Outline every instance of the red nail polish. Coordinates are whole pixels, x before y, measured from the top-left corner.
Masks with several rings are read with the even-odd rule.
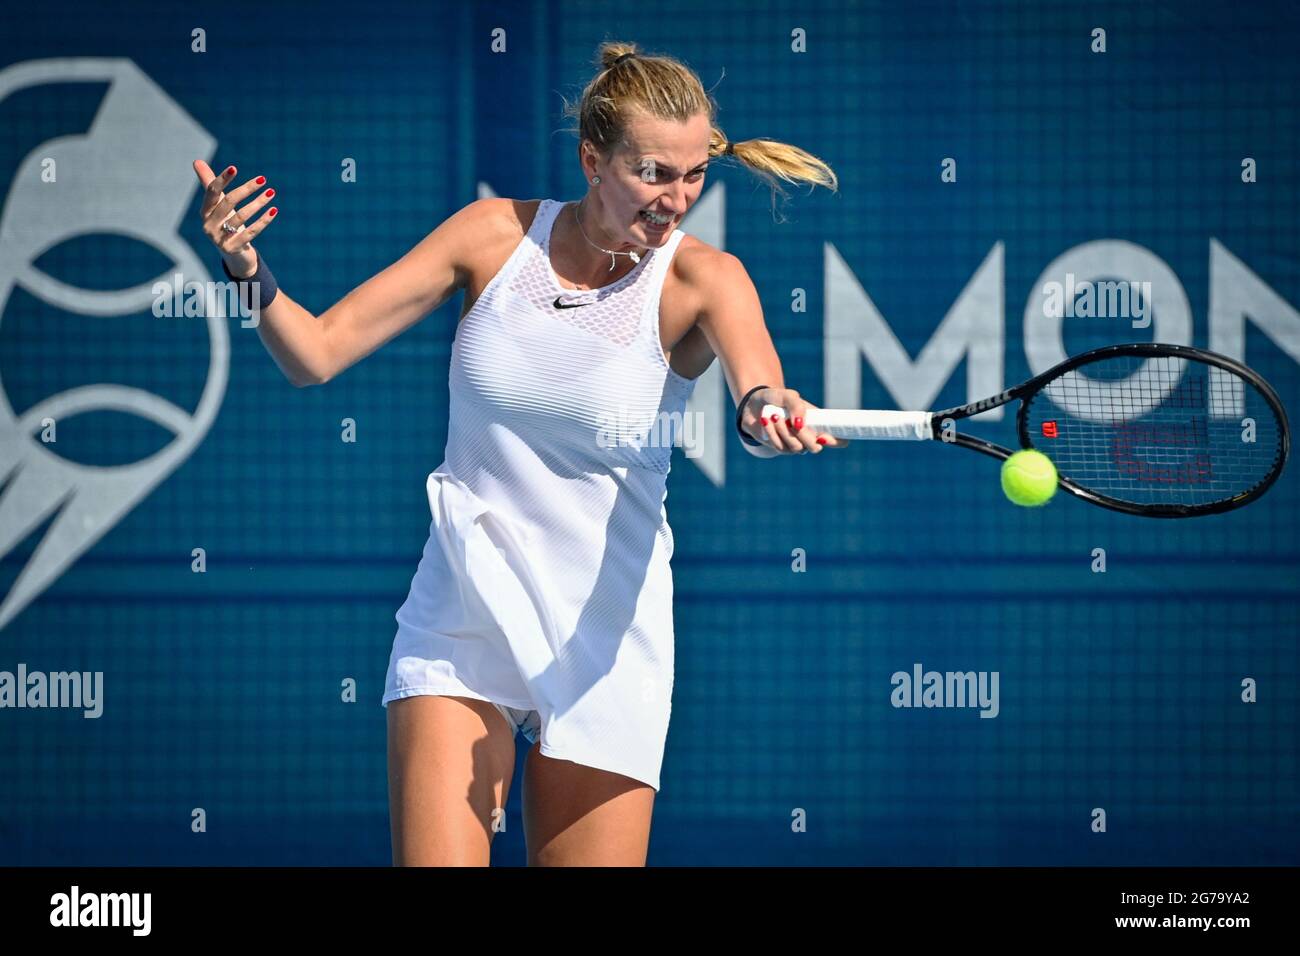
[[[225,174],[227,176],[232,176],[235,172],[235,167],[231,166],[226,169]]]
[[[274,217],[277,213],[277,208],[272,206],[269,212],[269,216]]]
[[[762,417],[761,416],[760,421],[763,426],[765,426],[769,423],[767,417]]]
[[[803,419],[800,417],[795,417],[793,420],[793,425],[796,431],[802,429],[803,425]]]
[[[259,176],[256,180],[256,184],[260,185],[264,184],[266,180],[264,176]]]
[[[817,439],[817,443],[821,445],[827,445],[827,439],[823,436],[819,436]]]
[[[267,198],[272,198],[275,194],[275,189],[268,189],[265,194]]]

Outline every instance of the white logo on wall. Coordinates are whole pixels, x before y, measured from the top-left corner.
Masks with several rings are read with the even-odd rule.
[[[190,163],[195,157],[212,158],[216,141],[170,97],[128,59],[62,58],[19,63],[0,71],[0,103],[19,89],[54,83],[109,83],[89,130],[37,145],[19,164],[0,218],[0,322],[14,286],[51,305],[78,314],[108,317],[148,312],[154,300],[154,277],[132,288],[97,291],[68,286],[31,265],[47,250],[78,235],[116,234],[147,243],[165,253],[185,275],[209,278],[206,268],[176,231],[197,187]],[[0,384],[0,558],[54,514],[53,522],[0,605],[1,629],[193,453],[214,420],[224,394],[229,368],[229,338],[224,307],[206,317],[211,354],[202,396],[192,413],[149,391],[113,384],[86,385],[45,397],[18,416]],[[88,466],[62,458],[37,437],[41,423],[101,409],[138,415],[171,431],[177,437],[152,456],[121,467]],[[40,163],[53,158],[62,172],[56,184],[41,182]]]

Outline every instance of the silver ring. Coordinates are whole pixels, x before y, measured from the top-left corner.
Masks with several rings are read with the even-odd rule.
[[[242,227],[242,224],[238,227],[232,225],[229,219],[222,223],[221,227],[224,232],[230,235],[233,235],[239,232]]]

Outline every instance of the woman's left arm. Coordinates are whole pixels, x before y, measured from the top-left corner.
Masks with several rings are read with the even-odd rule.
[[[760,449],[746,444],[746,450],[759,457],[772,457],[780,453],[797,454],[847,446],[849,442],[802,425],[808,409],[817,407],[803,399],[796,390],[785,387],[780,360],[765,324],[757,291],[743,264],[735,255],[713,249],[704,268],[699,269],[702,296],[698,323],[714,353],[721,359],[734,404],[758,385],[768,386],[750,394],[742,413],[741,427],[753,438],[767,441]],[[786,418],[760,419],[759,413],[767,403],[784,408]]]

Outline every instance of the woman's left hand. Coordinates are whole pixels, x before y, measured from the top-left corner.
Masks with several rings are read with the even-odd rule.
[[[750,435],[778,452],[789,454],[819,453],[825,448],[845,448],[850,442],[810,428],[804,425],[808,410],[819,408],[804,400],[795,389],[781,388],[765,388],[753,393],[742,416],[742,425]],[[761,409],[768,404],[781,407],[785,412],[785,418],[776,417],[760,418]]]

